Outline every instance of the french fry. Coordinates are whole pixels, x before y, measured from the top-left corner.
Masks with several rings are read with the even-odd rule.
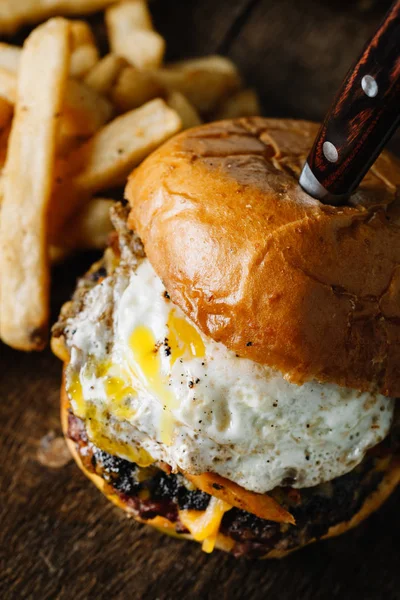
[[[78,47],[89,44],[95,45],[95,39],[91,28],[87,22],[82,20],[73,20],[70,22],[71,40],[71,52],[73,53]]]
[[[10,34],[14,33],[22,26],[26,24],[35,23],[46,19],[55,15],[82,15],[100,10],[116,1],[114,0],[0,0],[0,33]]]
[[[145,0],[129,0],[129,1],[117,3],[106,10],[105,17],[110,45],[113,53],[123,57],[134,66],[138,68],[158,68],[162,63],[165,51],[165,40],[153,29],[151,17]]]
[[[99,59],[99,55],[98,51],[96,47],[89,44],[78,47],[71,55],[70,70],[70,75],[75,78],[80,79],[84,78],[89,71],[95,66]]]
[[[172,91],[167,97],[167,104],[174,110],[178,113],[181,119],[183,129],[186,129],[198,126],[202,123],[202,121],[196,109],[188,100],[184,95],[177,91]]]
[[[113,107],[107,99],[82,82],[73,79],[69,79],[66,87],[64,100],[61,115],[60,126],[57,145],[58,149],[58,154],[62,155],[76,147],[101,128],[106,123],[110,120],[113,114]]]
[[[231,119],[239,117],[253,116],[257,116],[261,114],[261,109],[257,93],[251,89],[245,89],[237,92],[230,97],[224,100],[213,116],[215,120],[226,119]]]
[[[8,103],[13,105],[15,102],[17,91],[17,81],[16,74],[4,68],[0,68],[0,97],[7,101]]]
[[[113,103],[120,112],[125,112],[137,108],[148,101],[160,96],[165,95],[165,89],[150,72],[139,70],[133,67],[128,66],[122,70],[113,87],[110,96]]]
[[[85,165],[76,178],[75,185],[80,189],[94,192],[123,183],[131,170],[158,146],[181,129],[181,122],[179,116],[160,99],[156,99],[136,109],[118,117],[102,129],[83,147],[76,153],[75,159],[79,165]]]
[[[79,78],[83,77],[99,61],[99,55],[90,26],[85,21],[71,21],[71,44],[72,52],[70,62],[70,76]],[[18,46],[0,42],[0,68],[6,69],[13,73],[17,73],[22,48]]]
[[[57,126],[69,65],[69,25],[66,20],[58,18],[51,20],[35,29],[25,42],[21,55],[18,80],[16,111],[12,126],[5,167],[4,188],[0,229],[0,270],[2,278],[0,293],[0,330],[3,341],[16,348],[24,350],[37,350],[42,348],[46,340],[49,314],[48,298],[49,290],[49,269],[47,253],[47,210],[52,188]]]
[[[72,50],[70,72],[70,76],[81,78],[93,68],[99,59],[99,54],[90,27],[84,21],[71,21],[72,41]],[[3,42],[0,42],[0,68],[9,71],[13,73],[17,73],[21,52],[21,47]]]
[[[8,143],[11,129],[11,120],[13,112],[12,107],[8,106],[12,110],[8,120],[1,125],[0,132],[0,219],[1,217],[1,206],[3,198],[4,170],[4,165],[5,165],[8,147]],[[2,109],[1,108],[2,101],[0,99],[0,113],[2,117],[6,117],[7,111],[9,109],[5,109],[5,112],[1,114]],[[1,273],[0,276],[1,279]]]
[[[108,236],[112,230],[112,224],[110,218],[110,208],[115,204],[114,200],[102,198],[93,198],[81,208],[79,212],[70,219],[64,226],[58,241],[63,249],[104,249],[107,243]]]
[[[99,191],[122,184],[130,171],[158,146],[181,129],[181,121],[176,112],[169,108],[163,100],[155,99],[140,107],[116,118],[109,123],[82,146],[69,156],[55,178],[50,217],[52,242],[56,244],[63,225],[91,195]]]
[[[147,0],[126,0],[117,3],[106,11],[106,24],[117,22],[117,28],[124,35],[130,35],[133,30],[153,30],[153,25],[151,15],[148,6]]]
[[[134,66],[138,68],[157,68],[162,64],[165,52],[165,41],[163,37],[156,32],[152,31],[136,30],[131,35],[126,41],[124,45],[120,47],[119,52],[114,44],[114,51],[128,60]]]
[[[21,51],[21,47],[14,45],[8,44],[0,41],[0,67],[6,69],[11,72],[16,73],[18,69],[20,59]]]
[[[0,97],[0,155],[2,151],[1,144],[1,136],[5,128],[7,128],[11,120],[13,113],[13,105],[6,100]]]
[[[198,59],[183,61],[158,70],[150,71],[153,78],[162,86],[170,90],[175,90],[181,92],[201,113],[210,113],[223,100],[241,87],[241,81],[238,71],[230,60],[220,56],[211,56]]]
[[[4,166],[5,164],[8,146],[8,142],[11,129],[11,125],[12,107],[11,110],[11,114],[8,122],[3,125],[0,130],[0,224],[1,222],[1,207],[3,199],[4,193]],[[0,108],[2,102],[0,99]],[[0,278],[0,285],[1,283],[1,276]],[[1,107],[0,110],[1,113]]]
[[[226,57],[221,55],[210,55],[197,58],[185,59],[168,65],[170,69],[173,69],[186,72],[190,72],[198,70],[204,70],[228,74],[237,78],[239,76],[237,68],[233,61]]]
[[[157,96],[165,95],[167,90],[181,92],[198,111],[207,113],[214,109],[221,101],[239,88],[241,84],[240,77],[236,68],[230,60],[222,56],[214,55],[208,57],[183,61],[162,69],[152,70],[144,70],[128,67],[122,70],[111,92],[111,99],[119,111],[126,111],[135,108]]]
[[[123,58],[114,54],[110,53],[103,58],[89,71],[84,80],[87,85],[99,93],[107,96],[113,87],[118,78],[118,77],[121,72],[127,65],[127,61]]]
[[[71,44],[72,50],[70,62],[70,76],[81,79],[95,66],[99,59],[99,54],[91,28],[85,21],[71,21]]]
[[[67,82],[60,119],[60,125],[58,135],[58,150],[61,155],[75,147],[92,135],[102,126],[111,119],[113,112],[113,106],[107,99],[82,82],[70,78]],[[16,74],[0,68],[0,99],[6,100],[11,106],[15,103],[17,80]]]

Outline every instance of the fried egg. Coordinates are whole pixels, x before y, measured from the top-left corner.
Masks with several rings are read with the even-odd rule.
[[[300,386],[290,383],[278,372],[237,355],[222,345],[204,336],[173,302],[147,259],[143,259],[135,271],[118,269],[88,292],[83,310],[68,321],[65,333],[72,357],[66,373],[67,390],[74,413],[85,421],[89,438],[103,450],[143,465],[162,460],[174,469],[192,473],[215,472],[252,491],[264,493],[279,485],[298,487],[313,486],[345,474],[361,462],[367,450],[381,441],[389,432],[394,410],[394,401],[373,392],[363,393],[336,385],[310,382]]]

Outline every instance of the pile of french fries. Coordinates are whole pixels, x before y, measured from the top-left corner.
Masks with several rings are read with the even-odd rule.
[[[121,2],[102,0],[1,0],[0,5],[0,35],[14,32],[22,25],[52,17],[35,28],[21,47],[0,42],[0,337],[7,344],[21,350],[40,350],[46,345],[48,336],[50,267],[52,261],[61,260],[77,249],[104,248],[111,228],[109,210],[115,199],[108,191],[123,185],[129,172],[162,143],[181,130],[199,125],[205,120],[250,116],[260,112],[257,95],[253,90],[245,89],[235,65],[227,58],[215,55],[164,65],[165,41],[154,29],[146,0],[129,0]],[[67,20],[66,16],[94,11],[105,7],[104,15],[110,51],[101,57],[89,24],[82,20]]]

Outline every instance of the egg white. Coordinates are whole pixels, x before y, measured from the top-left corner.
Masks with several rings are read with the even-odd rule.
[[[313,486],[344,474],[361,462],[367,450],[381,441],[389,432],[394,410],[394,401],[374,393],[363,393],[331,384],[307,383],[301,386],[290,384],[277,371],[237,356],[224,346],[202,335],[165,293],[165,287],[145,258],[134,272],[118,271],[88,292],[84,309],[67,323],[66,338],[71,350],[71,361],[67,371],[67,386],[74,412],[86,419],[89,435],[94,431],[93,417],[103,436],[118,443],[114,452],[122,457],[132,459],[132,455],[123,448],[144,448],[154,459],[166,461],[174,470],[179,469],[195,474],[211,471],[228,478],[249,490],[262,493],[282,484],[297,487]],[[192,329],[194,338],[201,339],[202,352],[196,355],[196,349],[187,343],[179,346],[181,355],[178,360],[169,346],[172,331],[168,324],[172,314],[178,321],[185,320]],[[132,347],[136,333],[144,332],[144,338],[154,339],[153,355],[149,355],[150,367],[157,374],[149,378],[140,356],[143,349]],[[85,410],[83,415],[72,391],[74,377],[79,379]],[[118,394],[111,399],[110,390],[118,387]]]

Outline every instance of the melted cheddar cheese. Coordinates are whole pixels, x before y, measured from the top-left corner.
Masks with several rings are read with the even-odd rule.
[[[216,541],[223,516],[228,511],[233,507],[224,501],[215,497],[211,497],[208,507],[205,511],[187,510],[180,510],[179,515],[180,521],[189,531],[195,540],[203,542],[202,547],[203,551],[209,553],[213,551]]]

